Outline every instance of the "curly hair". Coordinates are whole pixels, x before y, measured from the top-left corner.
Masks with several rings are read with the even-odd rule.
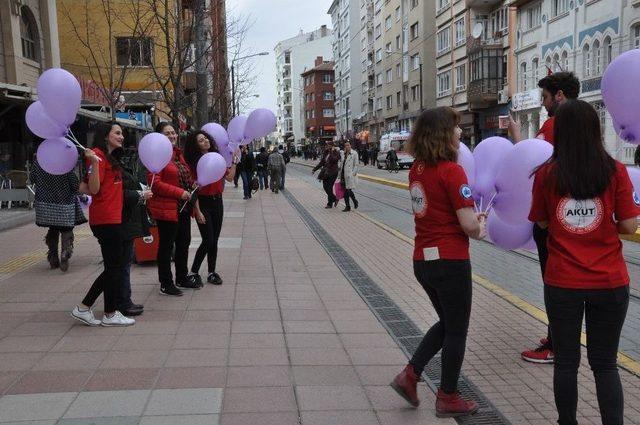
[[[418,118],[413,128],[412,133],[406,145],[407,152],[414,156],[416,160],[424,161],[429,166],[434,166],[440,161],[457,161],[457,151],[452,144],[455,130],[460,121],[460,116],[458,112],[452,108],[448,107],[437,107],[423,112]]]
[[[575,99],[578,97],[580,90],[580,82],[576,76],[571,72],[556,72],[541,79],[538,83],[538,87],[545,89],[553,95],[555,96],[561,90],[567,99]]]
[[[209,152],[219,152],[217,145],[211,136],[209,136],[206,132],[199,130],[190,133],[185,144],[184,152],[184,156],[186,161],[189,165],[195,169],[198,161],[203,154],[200,150],[198,144],[197,139],[199,135],[204,135],[209,141],[210,145]]]

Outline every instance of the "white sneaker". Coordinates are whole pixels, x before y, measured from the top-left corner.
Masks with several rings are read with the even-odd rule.
[[[76,305],[70,315],[75,319],[89,326],[98,326],[102,323],[95,318],[92,309],[89,309],[85,311],[81,311]]]
[[[101,325],[107,327],[130,326],[135,324],[135,320],[131,318],[126,317],[119,312],[120,311],[115,311],[111,317],[107,317],[105,313],[102,320]]]

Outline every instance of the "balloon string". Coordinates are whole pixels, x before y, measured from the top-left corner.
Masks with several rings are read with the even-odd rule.
[[[191,197],[199,187],[197,184],[193,190],[189,192],[190,196]],[[179,213],[181,213],[185,207],[189,202],[189,200],[187,200],[183,205],[179,211]]]
[[[494,193],[489,202],[485,211],[484,212],[485,214],[488,213],[493,206],[494,201],[496,196],[497,196],[497,192],[494,192]]]
[[[67,137],[76,144],[76,146],[80,148],[84,151],[87,149],[77,140],[77,139],[70,128],[67,134]]]
[[[152,175],[152,178],[149,189],[150,190],[152,189],[155,177],[156,174],[154,172]]]

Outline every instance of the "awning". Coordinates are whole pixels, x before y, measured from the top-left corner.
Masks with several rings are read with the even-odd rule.
[[[325,125],[324,127],[323,125],[323,130],[328,131],[335,131],[336,129],[335,125]]]

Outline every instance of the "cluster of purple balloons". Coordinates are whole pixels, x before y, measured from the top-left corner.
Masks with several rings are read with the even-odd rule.
[[[612,61],[605,70],[601,83],[601,90],[604,102],[613,120],[614,127],[618,135],[628,143],[640,145],[640,50],[634,49],[622,54]]]
[[[28,127],[33,133],[46,140],[38,146],[37,157],[39,165],[48,173],[58,175],[64,174],[72,170],[76,165],[78,154],[75,144],[65,138],[69,131],[69,127],[75,120],[76,115],[81,103],[82,94],[80,84],[72,74],[62,68],[51,68],[43,73],[38,79],[37,86],[38,100],[29,106],[25,115],[25,120]]]
[[[458,163],[465,169],[478,211],[488,212],[487,229],[490,239],[497,245],[505,249],[528,248],[533,247],[532,234],[532,224],[527,220],[532,200],[533,173],[537,167],[549,159],[553,152],[553,147],[547,142],[537,139],[524,140],[514,145],[507,139],[500,137],[489,137],[478,144],[472,153],[465,145],[461,144],[458,156]]]

